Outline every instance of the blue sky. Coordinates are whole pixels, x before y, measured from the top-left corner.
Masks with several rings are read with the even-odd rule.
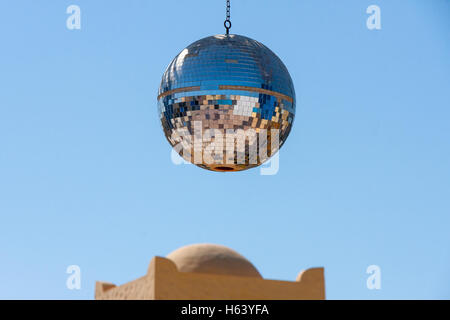
[[[252,261],[265,278],[294,280],[301,269],[317,266],[325,266],[327,299],[450,299],[450,147],[450,0],[372,0],[232,1],[232,32],[254,38],[271,48],[285,62],[294,81],[298,102],[294,127],[280,154],[280,170],[276,176],[261,176],[258,169],[237,173],[214,173],[189,165],[174,165],[158,119],[156,98],[159,82],[167,65],[178,52],[197,39],[223,32],[224,1],[177,1],[173,0],[85,1],[18,0],[1,2],[0,7],[0,272],[0,298],[53,299],[93,299],[96,279],[121,284],[144,275],[153,255],[164,256],[182,245],[201,242],[219,243],[235,249]],[[382,30],[369,31],[366,26],[366,8],[373,3],[381,7]],[[81,266],[82,290],[66,289],[66,267],[73,264]],[[366,289],[366,268],[373,264],[381,267],[382,290]],[[66,8],[73,3],[81,7],[81,30],[66,29]]]

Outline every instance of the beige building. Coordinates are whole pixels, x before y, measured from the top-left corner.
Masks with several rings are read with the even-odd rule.
[[[154,257],[151,261],[146,275],[138,279],[119,286],[104,282],[96,282],[95,298],[100,300],[111,299],[188,300],[276,300],[325,299],[324,268],[313,268],[305,270],[299,273],[294,282],[263,279],[257,269],[244,257],[235,251],[224,246],[208,244],[197,244],[183,247],[173,252],[166,257]]]

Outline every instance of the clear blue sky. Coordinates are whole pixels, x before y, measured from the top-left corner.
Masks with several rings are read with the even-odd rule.
[[[223,32],[224,1],[65,0],[1,1],[0,11],[0,298],[93,299],[96,279],[121,284],[144,275],[151,258],[190,243],[209,242],[230,246],[251,260],[266,278],[294,280],[301,269],[317,266],[325,266],[327,299],[450,298],[450,125],[450,0],[310,0],[272,1],[250,0],[232,1],[232,32],[256,39],[275,51],[288,67],[295,84],[298,103],[294,127],[280,154],[280,172],[274,176],[261,176],[258,169],[237,173],[214,173],[189,165],[174,166],[170,159],[170,149],[159,124],[156,102],[157,88],[166,66],[179,51],[199,38]],[[66,266],[74,264],[81,266],[82,286],[80,291],[66,289]],[[380,291],[366,289],[366,267],[373,264],[381,266],[382,286]],[[72,3],[82,7],[81,30],[66,29],[66,9]],[[366,8],[373,3],[381,6],[382,30],[368,31]]]

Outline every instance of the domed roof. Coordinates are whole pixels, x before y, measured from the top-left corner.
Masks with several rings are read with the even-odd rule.
[[[174,251],[166,257],[171,260],[176,264],[178,271],[183,272],[205,273],[238,276],[262,278],[257,269],[244,257],[235,251],[222,245],[208,244],[196,244],[185,246]]]
[[[193,43],[179,53],[172,61],[163,75],[159,90],[159,95],[172,90],[190,87],[200,87],[200,90],[217,90],[221,86],[241,86],[269,90],[288,96],[294,100],[293,107],[295,109],[295,92],[292,80],[286,67],[276,54],[258,41],[239,35],[217,35],[204,38]]]

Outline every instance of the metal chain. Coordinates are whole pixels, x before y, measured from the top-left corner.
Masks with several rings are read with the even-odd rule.
[[[231,27],[232,26],[230,18],[230,0],[227,0],[226,3],[226,20],[224,21],[224,25],[226,29],[226,33],[227,35],[229,34],[229,30]]]

